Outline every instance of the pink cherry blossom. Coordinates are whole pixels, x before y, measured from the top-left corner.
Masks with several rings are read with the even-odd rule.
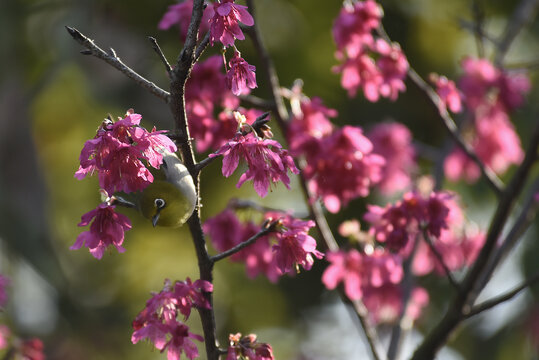
[[[249,93],[249,89],[253,89],[257,87],[255,72],[255,66],[249,64],[235,51],[233,56],[229,62],[229,69],[226,75],[226,81],[228,88],[230,88],[233,94],[237,96]]]
[[[348,91],[348,96],[353,98],[356,94],[358,89],[361,88],[367,100],[374,102],[378,101],[380,95],[379,92],[379,88],[383,81],[382,75],[373,58],[366,53],[362,53],[357,56],[352,58],[346,59],[344,63],[333,68],[333,71],[337,73],[341,73],[341,86]]]
[[[128,193],[141,190],[153,182],[153,176],[141,160],[146,160],[153,168],[158,168],[163,160],[162,155],[163,151],[175,152],[177,149],[174,143],[163,132],[153,129],[151,133],[139,126],[142,115],[134,113],[130,108],[124,118],[116,122],[106,119],[99,128],[94,139],[86,141],[80,155],[80,163],[79,170],[75,173],[75,177],[80,180],[89,174],[98,173],[100,187],[104,189],[110,194],[120,191]]]
[[[399,92],[404,92],[406,89],[404,82],[409,66],[408,62],[398,43],[388,43],[382,39],[377,39],[375,43],[375,51],[381,56],[377,59],[376,64],[382,77],[382,82],[379,87],[380,95],[393,101],[397,99]]]
[[[324,107],[321,99],[316,96],[311,99],[305,98],[300,101],[299,112],[292,119],[289,125],[287,134],[289,139],[290,151],[293,156],[298,156],[305,153],[307,157],[311,157],[317,154],[320,150],[319,144],[321,139],[326,136],[331,134],[334,130],[334,126],[329,119],[338,116],[337,110]]]
[[[378,185],[381,192],[388,195],[409,188],[411,184],[411,172],[417,168],[415,158],[416,154],[412,144],[412,135],[409,129],[402,124],[394,122],[387,122],[376,125],[367,135],[373,145],[373,152],[382,156],[385,160],[385,165],[382,171],[382,179]]]
[[[282,274],[291,273],[297,269],[300,265],[306,270],[310,270],[314,262],[314,257],[321,259],[324,255],[316,249],[316,240],[308,235],[308,230],[316,225],[312,220],[304,221],[287,216],[282,221],[284,231],[272,234],[277,238],[277,244],[273,245],[275,263]]]
[[[304,174],[309,183],[310,190],[317,196],[321,198],[330,212],[337,212],[350,201],[358,197],[366,197],[369,193],[369,188],[381,181],[382,168],[385,163],[384,159],[380,155],[372,153],[373,145],[363,134],[361,129],[357,127],[345,126],[320,140],[320,147],[321,151],[313,156],[308,156]]]
[[[414,238],[422,228],[426,229],[430,236],[439,237],[442,230],[450,227],[448,223],[451,219],[451,209],[454,205],[453,198],[451,194],[444,192],[433,192],[426,198],[414,192],[410,192],[403,195],[402,199],[393,205],[389,204],[384,208],[372,205],[367,205],[368,212],[364,215],[364,219],[371,224],[371,228],[369,232],[374,236],[377,241],[384,243],[389,249],[397,252],[405,249],[410,239]]]
[[[257,336],[254,334],[250,334],[242,337],[241,333],[229,334],[229,346],[226,360],[238,360],[242,359],[255,360],[274,360],[272,348],[270,344],[257,342]]]
[[[459,179],[463,179],[469,183],[473,183],[479,179],[481,172],[479,168],[476,163],[463,152],[459,147],[455,147],[452,151],[446,158],[444,161],[444,172],[447,178],[451,181],[458,181]]]
[[[97,259],[101,259],[105,250],[110,246],[114,246],[120,254],[126,250],[122,246],[124,239],[124,232],[131,228],[130,220],[124,215],[114,211],[115,207],[103,202],[95,209],[85,214],[81,217],[81,221],[77,226],[86,226],[91,223],[89,231],[82,232],[77,238],[75,243],[69,248],[72,250],[77,250],[84,246],[88,247],[91,254]]]
[[[342,251],[328,253],[327,258],[331,265],[325,271],[322,277],[322,281],[327,288],[331,290],[337,287],[338,284],[344,283],[344,291],[348,298],[352,300],[357,300],[361,299],[365,288],[370,287],[378,288],[387,283],[397,284],[402,280],[403,274],[401,259],[398,255],[388,253],[380,249],[376,249],[373,254],[368,255],[355,249],[352,249],[346,252]]]
[[[43,341],[37,338],[34,338],[23,341],[19,350],[22,358],[25,360],[45,360],[44,347]]]
[[[137,316],[133,322],[134,331],[131,338],[133,344],[145,339],[150,340],[158,350],[163,351],[167,350],[167,359],[179,359],[182,351],[190,360],[198,356],[198,349],[191,339],[203,341],[202,336],[191,333],[186,325],[177,319],[179,313],[183,314],[186,320],[190,315],[192,307],[210,308],[210,304],[202,293],[213,291],[213,284],[203,280],[198,280],[193,283],[188,277],[184,282],[177,282],[173,285],[167,279],[162,291],[154,295],[147,301],[146,306]]]
[[[290,180],[287,173],[289,169],[294,174],[299,173],[291,157],[286,150],[282,149],[281,145],[276,140],[262,139],[258,138],[254,132],[251,132],[246,135],[239,133],[231,140],[220,148],[216,153],[209,155],[212,157],[223,155],[223,161],[222,172],[225,177],[228,177],[237,169],[240,159],[246,160],[248,168],[246,172],[242,174],[237,184],[238,189],[245,182],[249,180],[253,180],[255,190],[259,196],[265,197],[269,191],[270,185],[280,181],[289,189]]]
[[[180,34],[181,41],[184,42],[186,38],[191,18],[193,7],[193,0],[185,0],[185,1],[169,6],[166,13],[163,16],[158,25],[159,30],[166,30],[174,25],[178,25]],[[203,15],[200,24],[199,33],[206,33],[210,27],[209,21],[214,15],[213,5],[210,2],[203,11]]]
[[[441,113],[447,109],[448,109],[454,113],[458,113],[462,111],[462,97],[454,82],[454,81],[447,79],[447,77],[434,74],[430,74],[430,80],[435,84],[437,93],[440,98],[439,108]]]
[[[0,350],[7,348],[9,344],[9,337],[11,336],[11,332],[9,328],[5,325],[1,324],[3,325],[0,325]]]
[[[380,5],[371,0],[359,1],[344,5],[335,21],[332,29],[334,40],[337,45],[338,52],[345,51],[348,56],[352,58],[356,57],[362,51],[365,46],[372,46],[374,40],[371,31],[377,28],[383,15],[383,11]]]
[[[247,26],[251,26],[254,25],[254,20],[247,10],[247,6],[238,5],[234,4],[234,0],[223,0],[219,3],[214,3],[214,16],[210,20],[211,25],[210,30],[210,42],[213,46],[214,41],[218,40],[226,47],[234,44],[235,39],[242,40],[246,39],[238,23],[240,22]]]

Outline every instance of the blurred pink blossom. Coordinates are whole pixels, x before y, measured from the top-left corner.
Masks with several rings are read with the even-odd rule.
[[[185,1],[175,4],[169,6],[166,13],[163,16],[158,25],[158,29],[162,30],[166,30],[174,25],[178,25],[181,41],[184,42],[186,38],[191,18],[193,7],[193,0],[185,0]],[[209,3],[203,11],[203,15],[200,24],[199,33],[206,33],[210,28],[209,20],[214,16],[213,4]]]
[[[238,23],[240,22],[247,26],[251,26],[254,25],[254,20],[247,10],[246,6],[233,4],[235,0],[222,0],[218,3],[214,3],[214,14],[210,21],[211,25],[210,30],[210,42],[213,46],[214,41],[218,40],[226,47],[234,44],[235,39],[242,40],[246,39]]]

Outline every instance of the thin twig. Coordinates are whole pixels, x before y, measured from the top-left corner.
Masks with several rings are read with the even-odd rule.
[[[209,44],[210,36],[210,32],[208,31],[203,39],[199,44],[197,47],[195,57],[195,62],[198,61],[201,56]]]
[[[530,278],[526,280],[520,285],[516,287],[512,290],[506,293],[485,301],[484,302],[473,307],[464,317],[469,318],[481,313],[511,299],[523,290],[533,285],[539,281],[539,272]]]
[[[539,190],[539,179],[537,179],[528,194],[526,202],[517,219],[508,233],[505,239],[499,247],[498,247],[486,266],[481,276],[478,281],[478,287],[483,288],[490,279],[495,270],[503,259],[505,258],[514,247],[525,231],[535,219],[535,215],[539,207],[539,203],[534,196]]]
[[[483,42],[484,38],[483,33],[484,35],[484,22],[485,16],[483,7],[479,3],[480,0],[473,0],[472,5],[472,10],[474,21],[474,32],[475,36],[478,55],[480,58],[484,57],[484,44]]]
[[[442,256],[438,250],[435,246],[426,229],[423,229],[423,238],[426,243],[429,247],[430,251],[434,254],[438,262],[442,267],[449,281],[454,288],[458,291],[460,291],[460,286],[453,276],[450,269],[445,262]]]
[[[466,30],[473,32],[478,36],[482,37],[483,39],[488,41],[498,48],[499,45],[498,40],[493,36],[485,32],[484,29],[477,29],[475,22],[474,22],[460,18],[456,19],[458,20],[460,27]]]
[[[537,11],[539,4],[539,0],[522,0],[516,8],[511,17],[499,41],[498,50],[495,57],[494,64],[498,67],[502,67],[504,59],[511,45],[521,29],[533,20]]]
[[[208,156],[208,157],[199,162],[195,165],[195,174],[199,174],[202,169],[203,169],[210,164],[220,156]]]
[[[259,204],[259,203],[249,200],[234,198],[232,198],[228,203],[227,207],[234,209],[252,209],[261,213],[273,212],[286,214],[286,211],[265,206]],[[301,215],[297,217],[302,217]]]
[[[467,156],[477,164],[488,183],[497,195],[500,195],[504,187],[503,183],[493,171],[482,162],[471,146],[467,144],[461,136],[455,122],[445,108],[440,108],[439,105],[441,100],[437,94],[415,71],[411,66],[408,71],[408,76],[416,86],[420,88],[425,95],[430,99],[441,119],[444,125],[457,145],[465,152]]]
[[[168,103],[170,98],[170,93],[162,89],[152,82],[146,79],[124,64],[117,56],[113,49],[111,49],[111,54],[107,53],[95,44],[93,40],[90,39],[73,27],[66,26],[67,31],[73,38],[76,41],[87,49],[83,54],[92,55],[108,63],[151,93],[164,101]]]
[[[165,67],[167,74],[171,74],[170,73],[172,69],[169,63],[161,49],[155,38],[150,36],[149,38],[148,36],[149,41],[152,43],[152,47],[158,56]]]
[[[242,102],[246,102],[252,106],[262,109],[275,111],[276,109],[275,105],[273,102],[263,99],[257,97],[252,95],[241,95],[240,98]]]
[[[210,258],[212,262],[216,262],[235,254],[253,243],[260,238],[270,233],[275,231],[276,226],[279,222],[279,220],[275,220],[268,225],[250,238],[235,246],[225,251],[213,256]]]

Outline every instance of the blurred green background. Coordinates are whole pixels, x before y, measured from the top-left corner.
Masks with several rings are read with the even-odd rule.
[[[114,48],[121,59],[139,73],[167,89],[167,77],[147,38],[154,35],[172,62],[182,48],[175,29],[164,32],[156,28],[170,1],[132,1],[2,0],[0,10],[0,272],[13,280],[9,289],[10,301],[0,320],[21,336],[38,336],[44,340],[48,359],[165,359],[150,344],[130,344],[131,322],[154,290],[159,292],[165,279],[198,278],[195,254],[187,230],[155,229],[135,212],[125,211],[133,223],[133,229],[126,234],[126,253],[107,252],[100,262],[83,249],[73,252],[68,249],[83,229],[76,227],[82,215],[99,204],[96,178],[77,181],[74,177],[80,151],[106,115],[121,116],[130,107],[142,115],[145,128],[171,129],[172,119],[167,106],[105,63],[92,57],[79,54],[80,46],[69,37],[64,26],[73,26],[97,42],[103,49]],[[241,264],[219,263],[215,271],[215,306],[220,342],[225,345],[229,332],[257,333],[260,340],[272,343],[277,359],[328,359],[367,358],[357,327],[333,294],[324,290],[319,280],[326,263],[320,262],[309,272],[303,272],[294,278],[284,278],[276,285],[261,277],[249,281]],[[327,105],[339,111],[338,123],[365,127],[390,118],[408,125],[419,143],[441,148],[448,138],[434,110],[412,84],[407,83],[408,91],[394,103],[384,100],[372,105],[359,96],[350,100],[339,86],[339,76],[332,73],[335,47],[329,30],[341,6],[341,1],[283,0],[257,0],[257,20],[283,86],[290,86],[296,78],[304,79],[306,95],[322,97]],[[460,20],[473,21],[471,0],[407,0],[382,2],[385,11],[384,24],[390,36],[400,43],[412,66],[424,77],[433,71],[456,79],[459,60],[466,54],[477,56],[474,37],[458,25]],[[534,349],[526,334],[526,321],[536,300],[531,291],[514,302],[466,324],[452,340],[442,359],[524,359],[533,357]],[[258,200],[250,184],[236,190],[237,175],[225,180],[216,161],[202,176],[203,218],[211,217],[221,211],[231,196]],[[537,267],[535,258],[539,252],[536,232],[532,229],[490,291],[491,295],[509,287]],[[485,227],[496,203],[490,191],[481,180],[477,185],[446,184],[463,195],[471,219]],[[516,38],[506,63],[539,60],[539,22],[535,22]],[[440,317],[450,293],[445,280],[434,277],[423,279],[431,291],[432,305],[418,325],[427,330]],[[516,4],[511,1],[478,1],[485,13],[487,31],[498,37]],[[294,181],[291,192],[280,186],[264,200],[264,204],[306,213],[298,186]],[[530,127],[537,121],[537,88],[533,88],[527,104],[512,117],[526,145]],[[384,202],[375,195],[368,199],[355,201],[340,214],[328,216],[334,229],[343,220],[361,217],[366,202]],[[249,63],[260,65],[249,40],[237,44]],[[267,86],[259,73],[259,87],[252,94],[267,98]],[[423,174],[431,173],[435,165],[420,156]],[[197,333],[202,333],[196,313],[187,324]],[[534,85],[538,74],[531,72]]]

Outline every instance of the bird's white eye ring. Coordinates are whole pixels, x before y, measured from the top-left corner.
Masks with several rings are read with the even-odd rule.
[[[156,208],[160,209],[164,208],[166,204],[164,200],[160,198],[156,198],[154,201],[154,203],[156,207]]]

